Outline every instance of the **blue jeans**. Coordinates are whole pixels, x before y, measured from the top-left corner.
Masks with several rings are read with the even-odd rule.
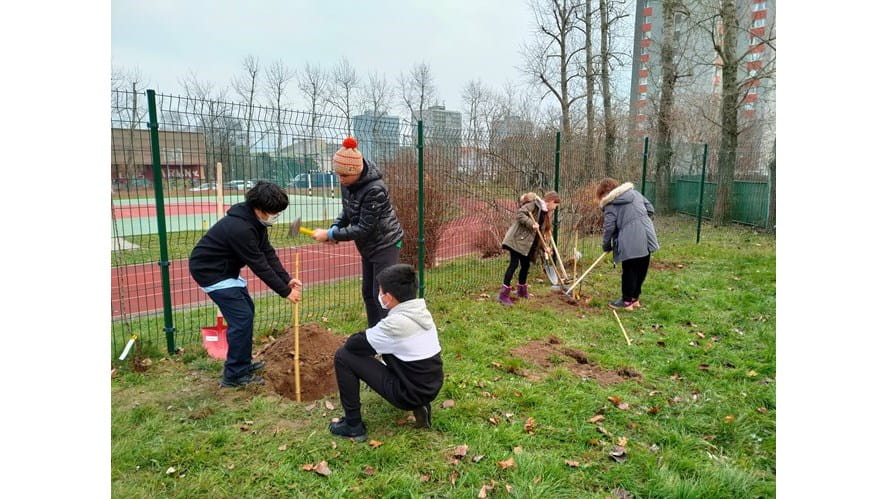
[[[208,293],[211,299],[216,303],[227,323],[227,334],[228,350],[223,375],[225,379],[232,380],[249,374],[252,360],[253,327],[255,311],[254,304],[245,287],[232,287],[218,290]]]

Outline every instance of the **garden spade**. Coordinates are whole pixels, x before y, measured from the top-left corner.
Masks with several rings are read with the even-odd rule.
[[[201,329],[203,344],[210,357],[218,359],[226,359],[228,347],[227,340],[227,326],[224,325],[221,310],[217,308],[216,325],[212,327],[206,327]],[[217,213],[219,221],[224,215],[223,187],[222,182],[222,163],[217,161],[216,170],[216,178],[217,186],[216,190],[217,202]]]
[[[543,249],[544,256],[543,263],[543,270],[553,286],[559,286],[563,289],[564,285],[564,281],[553,262],[547,245],[541,232],[537,226],[536,231]]]

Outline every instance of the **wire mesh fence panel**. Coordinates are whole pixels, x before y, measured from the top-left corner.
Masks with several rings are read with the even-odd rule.
[[[111,95],[112,342],[118,352],[133,333],[160,346],[164,339],[164,294],[169,296],[176,346],[199,342],[200,328],[215,325],[215,306],[188,273],[188,258],[197,240],[261,179],[285,187],[291,203],[268,233],[284,267],[293,274],[297,253],[305,289],[300,310],[302,321],[362,318],[361,259],[353,243],[323,244],[290,229],[298,219],[303,228],[329,228],[342,209],[342,188],[331,163],[345,136],[354,136],[364,157],[379,167],[404,232],[400,260],[418,267],[421,243],[426,295],[455,287],[472,294],[493,291],[500,285],[509,258],[502,245],[506,231],[516,218],[520,195],[557,190],[561,200],[554,229],[558,251],[569,273],[578,274],[601,253],[601,215],[594,196],[595,183],[605,176],[636,183],[655,204],[660,192],[651,139],[645,163],[643,137],[618,137],[606,162],[604,138],[584,135],[565,137],[523,119],[507,116],[483,126],[442,118],[442,109],[423,120],[421,147],[418,122],[370,112],[348,118],[191,97],[156,95],[160,190],[155,191],[151,133],[147,125],[147,100],[143,94],[115,90]],[[733,219],[743,223],[766,225],[772,202],[769,155],[751,146],[738,150],[733,187]],[[672,153],[668,195],[673,210],[696,216],[703,152],[699,144],[675,143]],[[256,331],[280,330],[292,323],[292,305],[268,289],[247,267],[241,272],[256,303]],[[702,215],[711,216],[717,193],[717,151],[709,151]],[[161,262],[158,212],[163,212],[168,262]],[[169,270],[168,294],[161,281],[161,263]],[[537,265],[531,283],[548,285]],[[419,166],[424,171],[420,189]],[[443,265],[448,272],[434,272]]]

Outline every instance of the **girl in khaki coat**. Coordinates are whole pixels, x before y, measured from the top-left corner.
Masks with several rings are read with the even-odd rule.
[[[529,298],[527,280],[531,260],[539,246],[537,228],[547,238],[551,238],[553,214],[560,202],[560,198],[556,192],[549,190],[541,200],[532,192],[524,194],[519,201],[520,207],[516,220],[509,228],[502,243],[502,247],[510,252],[510,262],[504,276],[498,299],[504,305],[514,305],[511,296],[511,281],[516,268],[520,265],[517,296],[521,298]]]

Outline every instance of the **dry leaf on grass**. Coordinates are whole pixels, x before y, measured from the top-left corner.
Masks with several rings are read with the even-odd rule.
[[[727,415],[724,419],[725,423],[729,424],[734,422],[735,420],[735,416],[731,415]]]
[[[479,461],[485,457],[485,455],[481,454],[472,458],[472,461],[475,463],[479,462]]]
[[[488,420],[491,424],[496,425],[498,425],[500,421],[499,418],[494,416],[495,417],[490,417]]]
[[[759,374],[754,370],[749,370],[746,374],[747,377],[755,377]]]
[[[514,460],[513,457],[512,457],[504,461],[500,461],[496,463],[500,468],[504,470],[515,466]]]
[[[627,446],[628,441],[626,437],[619,437],[617,441],[618,445],[623,447]]]
[[[586,422],[592,423],[596,423],[605,419],[605,416],[601,415],[596,415],[586,420]]]
[[[660,410],[660,407],[658,406],[651,406],[647,411],[647,413],[653,415],[657,414]]]
[[[620,403],[617,407],[621,410],[627,410],[631,407],[630,406],[628,403],[622,402],[624,403]]]
[[[522,446],[517,446],[513,448],[513,453],[516,454],[521,454],[523,453],[523,449]]]
[[[429,474],[422,474],[420,477],[420,482],[427,482],[431,480],[432,476]]]
[[[533,434],[535,430],[535,420],[532,416],[525,421],[524,428],[525,431],[531,434]]]
[[[623,446],[616,446],[609,454],[612,459],[617,462],[621,463],[627,460],[627,454]]]
[[[305,464],[301,466],[300,469],[304,471],[313,471],[314,467],[314,465],[312,464]]]
[[[175,473],[176,469],[174,467],[170,467],[166,470],[166,474],[168,475],[174,473]]]
[[[326,461],[322,461],[313,467],[313,471],[322,476],[327,476],[331,474],[331,471]]]
[[[487,491],[492,491],[494,487],[489,485],[483,485],[480,490],[477,497],[480,498],[487,498]]]
[[[564,463],[571,467],[577,467],[579,466],[579,462],[577,461],[565,459]]]
[[[449,399],[443,401],[442,406],[443,409],[453,408],[455,405],[455,401],[451,399]]]
[[[376,440],[370,440],[369,443],[370,446],[375,449],[381,446],[385,442]]]
[[[460,445],[455,447],[454,454],[455,458],[461,458],[465,456],[467,454],[469,447],[468,445]]]
[[[457,471],[453,471],[450,476],[450,478],[449,480],[452,485],[455,486],[456,480],[457,479],[459,475]]]
[[[369,476],[375,475],[376,471],[372,466],[368,465],[363,468],[363,473]]]
[[[757,407],[757,412],[762,413],[762,414],[767,412],[767,409],[764,407],[759,407],[758,409]]]
[[[334,404],[331,402],[327,400],[324,404],[327,410],[334,410],[335,408]]]
[[[615,396],[610,396],[606,398],[609,401],[615,406],[618,406],[622,401],[621,397]]]
[[[287,445],[285,444],[284,444],[278,447],[279,452],[280,451],[285,451],[287,449]]]

